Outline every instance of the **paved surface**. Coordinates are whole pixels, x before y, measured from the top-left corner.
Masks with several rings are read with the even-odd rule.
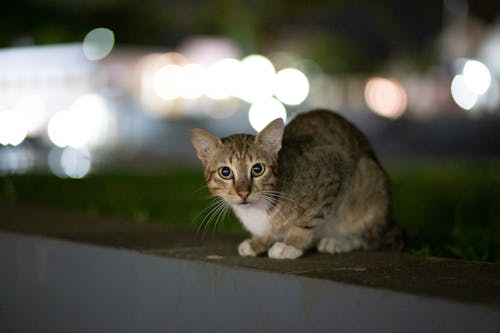
[[[48,236],[75,241],[136,250],[145,253],[156,255],[196,261],[215,262],[233,267],[282,273],[329,280],[356,285],[373,287],[479,304],[500,309],[500,264],[463,261],[429,257],[417,257],[406,253],[374,252],[358,252],[333,256],[324,254],[312,253],[297,260],[273,260],[265,257],[255,258],[243,258],[238,256],[236,250],[238,242],[242,240],[242,235],[208,234],[203,238],[194,231],[171,226],[137,223],[115,218],[106,218],[79,213],[39,208],[0,207],[0,230]]]

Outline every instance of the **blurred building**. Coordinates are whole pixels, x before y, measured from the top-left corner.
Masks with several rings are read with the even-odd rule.
[[[493,143],[499,123],[500,25],[484,32],[475,52],[476,58],[447,56],[427,72],[419,72],[396,60],[386,73],[376,76],[326,73],[316,61],[288,52],[276,52],[265,55],[246,55],[228,38],[194,37],[187,40],[175,50],[157,50],[115,47],[113,31],[103,28],[90,31],[82,43],[61,45],[21,47],[0,50],[0,174],[19,173],[48,168],[61,177],[83,177],[92,169],[130,166],[146,169],[153,167],[191,161],[195,158],[188,139],[188,128],[195,126],[202,127],[220,136],[236,132],[256,132],[278,116],[288,120],[297,112],[319,107],[338,110],[361,127],[374,141],[378,151],[388,156],[415,156],[416,151],[423,156],[461,155],[486,158],[497,156],[499,147]],[[450,37],[445,34],[441,42],[445,45]]]

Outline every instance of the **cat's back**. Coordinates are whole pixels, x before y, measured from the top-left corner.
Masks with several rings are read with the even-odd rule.
[[[293,119],[285,128],[283,139],[283,146],[284,152],[289,151],[294,151],[298,153],[305,153],[320,147],[325,150],[342,154],[345,153],[353,157],[362,155],[374,157],[373,152],[367,139],[356,127],[341,116],[333,111],[320,109],[300,114]]]

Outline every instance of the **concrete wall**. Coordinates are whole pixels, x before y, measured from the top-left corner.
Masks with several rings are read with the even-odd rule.
[[[225,266],[220,264],[174,259],[143,254],[134,251],[102,247],[32,236],[0,232],[0,332],[322,332],[460,332],[497,331],[500,327],[500,311],[496,309],[338,283],[330,281]]]

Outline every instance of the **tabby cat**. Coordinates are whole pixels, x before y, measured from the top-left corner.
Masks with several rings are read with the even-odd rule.
[[[281,119],[272,120],[258,135],[236,134],[220,139],[201,129],[191,129],[191,140],[198,156],[204,165],[204,174],[209,190],[230,206],[245,228],[251,233],[252,237],[239,244],[238,251],[241,256],[254,256],[266,254],[271,258],[282,259],[294,259],[302,256],[305,251],[316,248],[320,252],[339,253],[362,249],[376,249],[382,247],[401,249],[403,245],[401,229],[391,221],[391,199],[388,177],[380,165],[366,137],[349,122],[334,112],[326,110],[316,110],[298,115],[286,127]]]

